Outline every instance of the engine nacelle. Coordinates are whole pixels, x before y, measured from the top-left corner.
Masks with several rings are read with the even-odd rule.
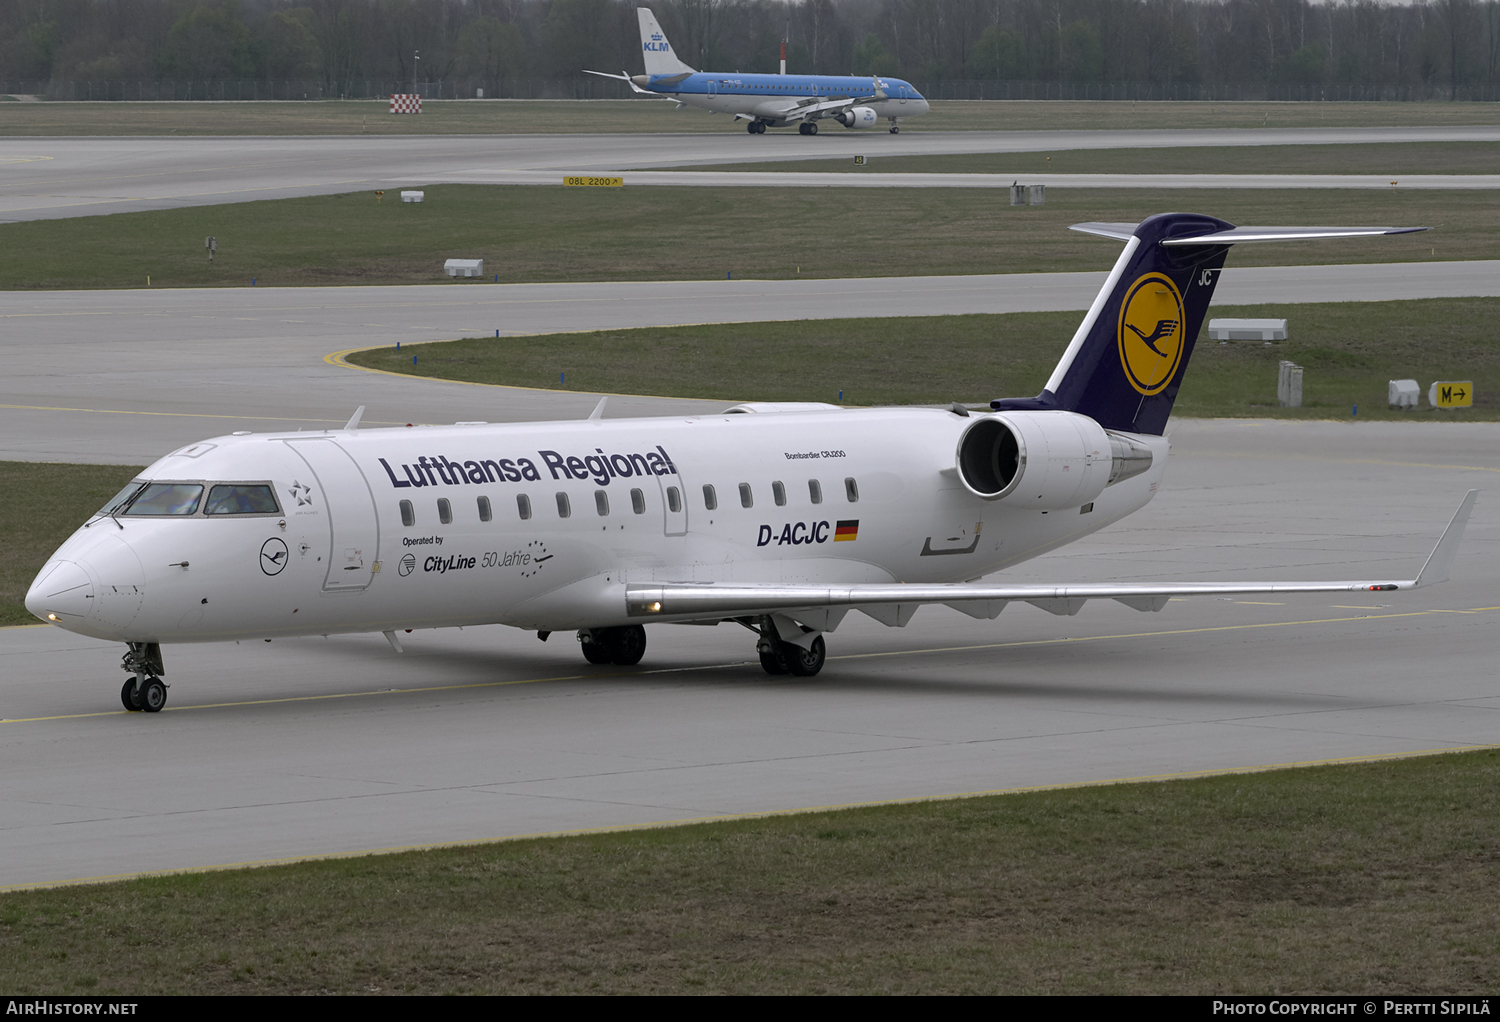
[[[878,123],[879,117],[873,109],[868,107],[853,107],[833,115],[834,118],[846,128],[867,128],[874,127]]]
[[[1067,411],[1010,412],[978,419],[960,438],[956,455],[958,475],[967,490],[986,500],[1007,500],[1007,505],[1042,511],[1054,511],[1080,506],[1094,500],[1109,485],[1148,471],[1153,461],[1150,447],[1127,437],[1107,432],[1090,417]]]

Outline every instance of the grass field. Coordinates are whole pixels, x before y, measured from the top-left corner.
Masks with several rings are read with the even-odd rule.
[[[1081,319],[1081,313],[1054,313],[771,322],[474,339],[357,352],[347,359],[354,364],[401,373],[502,385],[554,388],[565,371],[568,390],[651,394],[725,400],[836,401],[841,390],[848,405],[979,402],[1002,396],[1028,396],[1038,393]],[[1355,403],[1362,418],[1448,421],[1500,419],[1500,338],[1494,331],[1500,299],[1437,299],[1399,302],[1213,307],[1209,317],[1288,318],[1289,341],[1268,346],[1261,342],[1214,343],[1200,337],[1174,410],[1179,416],[1215,417],[1348,418]],[[1434,379],[1473,380],[1476,406],[1468,410],[1391,411],[1386,404],[1388,379],[1416,377],[1424,389]],[[1277,367],[1283,358],[1305,367],[1303,408],[1276,408]]]
[[[52,994],[491,993],[1364,994],[1489,994],[1500,981],[1500,754],[1491,750],[1402,761],[1021,794],[482,846],[0,895],[0,987]]]
[[[692,188],[571,189],[562,187],[429,185],[425,203],[378,202],[372,192],[0,225],[0,289],[98,289],[166,287],[284,285],[439,283],[480,287],[498,277],[500,282],[735,278],[812,278],[1108,269],[1119,247],[1066,229],[1079,221],[1134,221],[1168,209],[1198,209],[1237,223],[1439,225],[1422,235],[1290,245],[1246,246],[1233,254],[1234,266],[1500,258],[1500,191],[1287,191],[1050,189],[1045,207],[1010,207],[1007,189],[892,189],[832,192],[822,189]],[[484,258],[486,278],[451,282],[440,269],[449,257]],[[216,262],[209,264],[203,247],[207,234],[218,238]]]
[[[623,99],[592,101],[424,101],[422,115],[389,115],[387,100],[280,102],[57,102],[0,104],[0,136],[464,134],[744,132],[743,124],[698,110],[677,110],[670,100]],[[1410,126],[1496,123],[1500,118],[1494,103],[1408,103],[1014,102],[936,101],[930,114],[905,122],[902,131],[1031,130],[1137,128]]]
[[[133,467],[0,462],[0,626],[39,623],[24,607],[25,592],[51,553],[141,469]],[[37,514],[38,507],[47,509],[46,514]]]
[[[676,170],[851,173],[988,173],[1008,176],[1018,174],[1302,174],[1375,175],[1396,180],[1405,175],[1500,174],[1500,143],[1478,142],[1371,144],[1058,150],[1047,152],[881,156],[877,147],[871,146],[864,165],[855,166],[849,158],[669,168]]]

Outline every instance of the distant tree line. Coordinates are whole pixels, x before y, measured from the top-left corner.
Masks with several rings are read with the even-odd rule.
[[[774,71],[786,36],[790,71],[895,75],[919,84],[1025,82],[1079,86],[1119,82],[1182,86],[1299,86],[1304,95],[1339,86],[1424,87],[1427,94],[1495,96],[1500,79],[1500,0],[1421,0],[1404,6],[1357,0],[1314,4],[1301,0],[778,0],[650,0],[681,59],[704,70]],[[352,94],[355,81],[578,81],[584,68],[638,73],[642,68],[633,0],[5,0],[0,5],[0,81],[295,81],[321,83],[323,95]],[[610,96],[623,89],[599,82]]]

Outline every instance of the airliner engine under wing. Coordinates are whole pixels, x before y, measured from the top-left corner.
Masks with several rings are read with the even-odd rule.
[[[129,709],[159,710],[165,701],[163,643],[381,631],[398,652],[400,630],[500,623],[539,632],[575,631],[592,663],[634,664],[644,654],[646,622],[740,623],[754,632],[762,666],[772,674],[815,675],[825,660],[825,639],[851,609],[899,627],[923,604],[943,604],[984,620],[1017,601],[1072,615],[1089,599],[1113,599],[1142,611],[1160,611],[1173,595],[1409,589],[1445,580],[1476,494],[1470,490],[1423,568],[1412,579],[1170,584],[1013,585],[979,579],[1099,530],[1148,504],[1164,475],[1169,445],[1163,431],[1226,254],[1237,243],[1398,233],[1394,228],[1244,228],[1198,214],[1163,214],[1137,224],[1080,224],[1077,229],[1123,240],[1126,246],[1040,396],[993,401],[989,410],[749,404],[718,415],[604,420],[601,407],[584,421],[359,430],[357,414],[343,430],[222,436],[188,446],[157,461],[65,542],[38,574],[25,600],[32,613],[71,631],[127,644],[122,702]]]
[[[886,118],[891,133],[898,133],[901,119],[928,113],[929,103],[910,83],[895,78],[840,76],[699,72],[677,58],[649,8],[637,8],[646,74],[635,76],[594,71],[584,72],[623,81],[637,94],[666,96],[686,105],[733,114],[736,120],[746,120],[749,134],[764,133],[767,128],[797,124],[801,134],[817,134],[819,119],[833,119],[847,128],[871,128]]]

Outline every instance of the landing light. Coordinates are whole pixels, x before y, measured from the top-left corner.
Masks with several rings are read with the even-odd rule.
[[[47,614],[47,618],[49,621],[56,622],[59,620],[58,615],[54,612],[50,612]]]

